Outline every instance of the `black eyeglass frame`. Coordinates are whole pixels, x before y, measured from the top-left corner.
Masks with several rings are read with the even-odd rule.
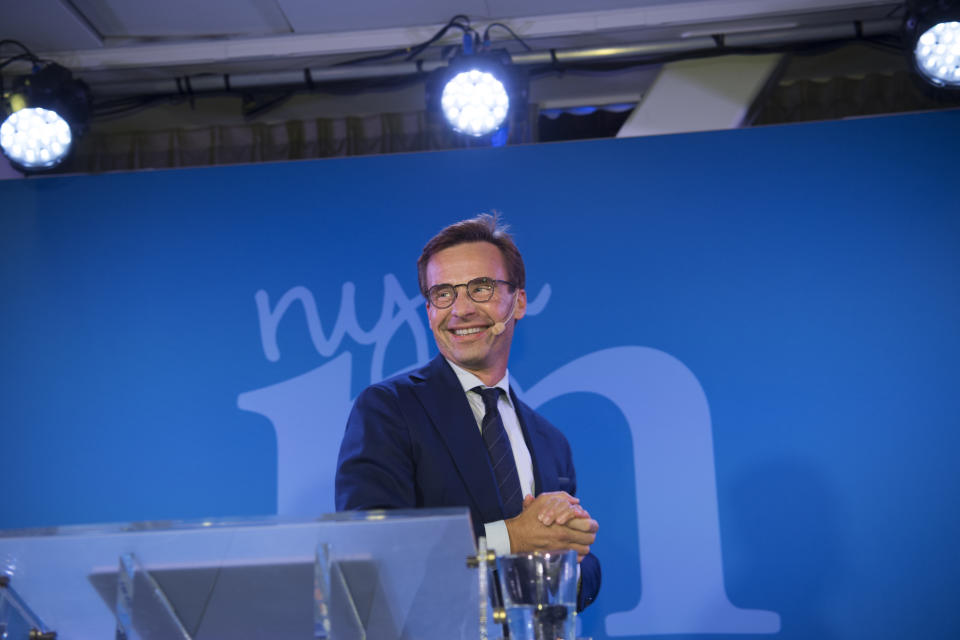
[[[426,295],[427,301],[433,306],[439,309],[445,309],[451,307],[456,302],[459,287],[464,287],[468,296],[473,302],[480,303],[488,302],[493,299],[496,294],[496,286],[499,284],[504,284],[515,290],[516,284],[508,281],[486,277],[479,277],[470,280],[466,283],[455,284],[445,283],[436,284],[427,290]],[[470,285],[485,284],[488,283],[492,284],[490,297],[478,300],[472,295]],[[448,287],[453,290],[453,294],[448,305],[444,305],[437,304],[433,299],[435,291]]]

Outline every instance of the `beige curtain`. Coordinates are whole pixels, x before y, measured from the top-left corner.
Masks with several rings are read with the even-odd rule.
[[[871,74],[860,77],[842,77],[819,80],[803,80],[780,84],[756,106],[756,117],[751,124],[759,125],[822,120],[829,120],[860,116],[885,114],[948,108],[957,103],[924,87],[922,81],[911,72],[904,71],[887,74]]]
[[[263,122],[157,130],[98,132],[96,124],[79,142],[74,154],[57,172],[62,173],[91,173],[126,170],[203,166],[450,149],[471,146],[471,141],[450,131],[446,125],[421,112],[388,113],[359,117],[302,119],[276,123]],[[867,115],[957,107],[960,101],[929,92],[912,72],[904,72],[781,83],[760,98],[751,111],[751,125],[760,125],[834,119]],[[536,142],[539,110],[531,104],[524,120],[511,128],[510,144]]]
[[[448,127],[427,117],[426,111],[409,113],[388,113],[368,116],[332,119],[294,120],[273,124],[259,123],[179,129],[98,133],[95,125],[79,142],[76,150],[60,173],[88,173],[155,168],[187,167],[407,152],[471,147],[471,141],[450,131]],[[528,122],[512,129],[510,143],[529,142],[537,110],[531,109]]]

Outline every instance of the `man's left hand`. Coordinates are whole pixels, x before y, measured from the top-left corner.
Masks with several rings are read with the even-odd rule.
[[[578,504],[580,500],[564,492],[552,492],[554,493],[541,494],[538,506],[537,519],[545,526],[556,524],[563,525],[575,518],[590,518],[589,513]],[[533,504],[534,500],[532,496],[528,495],[524,498],[523,507],[524,511]]]
[[[596,534],[599,528],[598,522],[592,519],[587,511],[579,503],[579,499],[564,492],[556,492],[548,494],[540,494],[541,503],[538,507],[539,511],[537,515],[539,521],[545,526],[564,526],[575,531],[592,534]],[[534,499],[530,494],[524,497],[523,508],[525,511],[534,503]],[[584,555],[578,553],[578,562],[582,560]]]

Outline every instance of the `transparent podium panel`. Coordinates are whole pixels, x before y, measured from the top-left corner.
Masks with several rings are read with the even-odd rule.
[[[14,640],[20,638],[29,638],[33,640],[44,640],[50,637],[49,630],[31,610],[10,585],[8,576],[0,574],[0,639],[7,640]]]
[[[210,640],[225,638],[310,638],[391,640],[433,638],[472,640],[479,638],[477,575],[465,565],[467,557],[476,553],[469,515],[466,509],[339,513],[307,521],[275,518],[189,522],[162,522],[0,531],[0,573],[22,603],[60,640],[126,639],[131,640],[171,639]]]

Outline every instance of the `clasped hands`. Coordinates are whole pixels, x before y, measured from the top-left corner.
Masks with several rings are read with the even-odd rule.
[[[599,525],[579,503],[579,499],[564,492],[560,491],[541,494],[535,498],[530,495],[524,497],[522,513],[506,522],[512,552],[559,550],[573,550],[577,552],[579,561],[590,552],[590,545],[594,543]]]

